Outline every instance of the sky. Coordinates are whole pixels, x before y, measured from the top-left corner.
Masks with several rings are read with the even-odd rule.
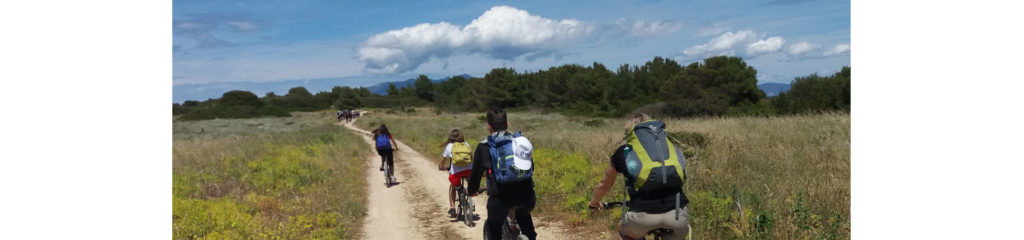
[[[614,69],[623,64],[640,65],[658,56],[673,59],[684,65],[712,56],[725,55],[741,57],[757,70],[759,83],[789,83],[794,77],[812,74],[830,74],[850,64],[850,1],[803,0],[600,1],[320,1],[312,0],[266,1],[173,0],[173,85],[253,82],[352,77],[401,80],[421,74],[438,77],[466,74],[481,77],[493,68],[510,67],[520,72],[541,70],[565,64],[590,65],[596,61]],[[363,81],[352,85],[369,85]]]

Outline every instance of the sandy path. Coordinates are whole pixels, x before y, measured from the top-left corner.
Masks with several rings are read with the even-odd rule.
[[[448,216],[447,211],[449,207],[447,171],[437,171],[437,163],[440,157],[425,157],[400,141],[396,141],[399,149],[395,154],[395,174],[399,184],[385,189],[383,175],[379,170],[380,158],[372,149],[373,154],[368,157],[368,215],[364,224],[364,236],[368,239],[483,239],[482,230],[484,221],[487,217],[486,208],[486,193],[473,198],[479,218],[473,227],[468,226],[462,222]],[[547,223],[535,216],[534,220],[539,239],[572,239],[574,234],[566,234],[559,223]],[[374,144],[368,131],[356,127],[354,123],[342,124],[347,128],[360,133],[371,149]]]

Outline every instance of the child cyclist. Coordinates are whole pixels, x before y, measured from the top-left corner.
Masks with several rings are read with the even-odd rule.
[[[449,199],[450,207],[448,211],[449,215],[453,216],[457,213],[454,208],[455,204],[455,187],[461,185],[461,177],[469,177],[470,171],[472,169],[471,158],[472,151],[469,143],[465,141],[464,137],[458,129],[453,129],[449,134],[448,138],[440,147],[444,148],[439,166],[444,165],[445,160],[450,160],[448,166],[443,167],[448,169],[450,185],[449,192]]]

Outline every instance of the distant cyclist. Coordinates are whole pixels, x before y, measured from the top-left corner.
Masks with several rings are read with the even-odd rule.
[[[672,230],[664,239],[684,239],[689,231],[687,200],[682,188],[685,178],[685,160],[681,150],[667,139],[664,122],[650,119],[646,114],[638,113],[631,116],[625,126],[627,131],[626,142],[615,150],[611,157],[611,163],[606,169],[603,177],[595,189],[593,197],[589,204],[592,208],[603,209],[600,200],[612,187],[618,174],[623,174],[626,180],[624,185],[628,189],[629,201],[624,204],[628,209],[619,225],[619,234],[621,239],[639,239],[644,237],[649,231],[660,228]]]
[[[479,189],[481,177],[487,172],[487,192],[489,196],[486,207],[488,216],[483,229],[484,239],[501,240],[502,228],[511,208],[515,208],[515,219],[524,235],[531,240],[535,240],[537,236],[533,223],[531,213],[536,203],[536,197],[532,175],[533,168],[532,157],[532,146],[526,138],[517,133],[513,134],[507,131],[508,127],[506,112],[500,108],[487,111],[486,118],[490,135],[477,145],[473,158],[468,190],[471,196],[475,195]]]
[[[389,173],[394,181],[393,173],[394,169],[393,157],[394,151],[398,151],[398,146],[386,125],[382,124],[376,129],[372,131],[377,153],[382,157],[382,161],[380,171],[384,171],[384,164],[387,164],[391,173]]]
[[[450,182],[449,197],[450,208],[447,214],[454,216],[456,213],[455,208],[455,187],[461,185],[461,177],[469,177],[472,167],[472,150],[470,144],[465,141],[464,137],[458,129],[451,130],[447,139],[441,146],[444,148],[439,165],[443,165],[448,159],[451,163],[446,166],[450,174],[448,178]]]

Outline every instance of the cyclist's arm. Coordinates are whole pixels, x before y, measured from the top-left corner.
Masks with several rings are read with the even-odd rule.
[[[470,174],[468,190],[471,196],[475,196],[479,190],[480,181],[482,176],[485,169],[482,162],[490,160],[489,152],[485,146],[482,150],[481,146],[484,143],[479,143],[476,150],[472,156],[471,163],[472,161],[472,169]]]
[[[590,201],[589,205],[596,208],[601,209],[600,199],[606,194],[613,186],[618,173],[611,164],[606,169],[603,177],[600,182],[594,190],[594,194],[591,201]]]
[[[398,145],[395,139],[390,135],[389,136],[391,143],[392,141],[393,150],[398,151],[399,149],[398,150]]]

